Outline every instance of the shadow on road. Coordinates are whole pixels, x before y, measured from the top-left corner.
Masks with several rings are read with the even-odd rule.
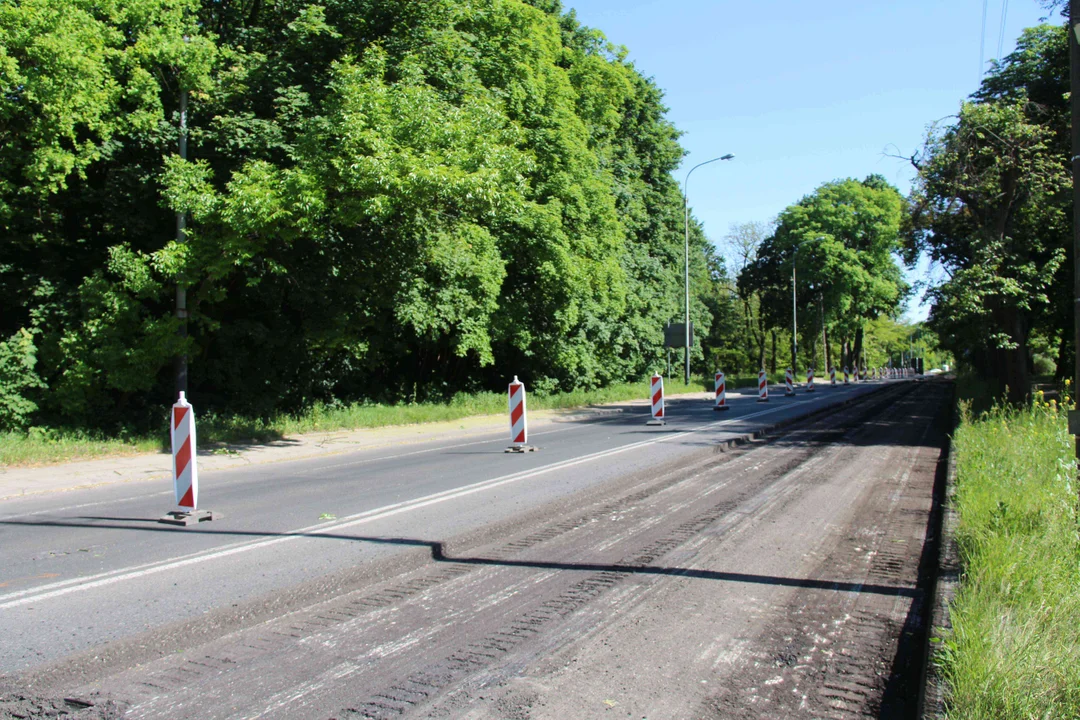
[[[829,591],[879,594],[912,598],[922,598],[923,590],[895,586],[783,577],[743,573],[629,564],[575,563],[460,556],[446,554],[443,542],[409,538],[365,536],[313,532],[301,533],[283,533],[236,530],[217,530],[197,525],[199,534],[239,537],[267,538],[272,537],[301,537],[429,548],[431,559],[436,562],[481,566],[495,566],[597,573],[601,572],[634,575],[674,576],[715,581],[749,583]],[[84,516],[70,521],[49,520],[31,521],[0,521],[0,525],[31,527],[104,529],[143,532],[186,532],[182,528],[167,526],[147,526],[148,522],[157,524],[156,518]]]

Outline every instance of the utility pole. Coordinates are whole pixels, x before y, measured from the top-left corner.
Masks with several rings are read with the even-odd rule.
[[[793,333],[792,338],[792,353],[791,366],[793,373],[798,373],[797,362],[797,311],[796,288],[796,272],[795,257],[797,257],[797,251],[797,247],[793,256],[792,271],[792,305],[793,309],[792,322]]]
[[[179,100],[179,129],[178,152],[182,160],[187,160],[187,148],[188,132],[187,123],[188,101],[188,90],[182,86],[182,77]],[[181,341],[185,341],[187,337],[187,322],[186,287],[183,283],[182,279],[178,279],[176,290],[175,309],[175,315],[179,323],[178,331]],[[181,392],[188,393],[188,379],[187,354],[182,349],[175,359],[175,389],[177,396]],[[186,242],[186,213],[182,211],[176,213],[176,242],[182,244]]]
[[[1069,40],[1071,107],[1071,165],[1073,177],[1073,239],[1074,261],[1074,349],[1075,361],[1073,385],[1073,396],[1080,390],[1080,183],[1078,179],[1080,175],[1080,0],[1070,0],[1069,9]],[[1069,410],[1069,432],[1075,436],[1075,449],[1077,458],[1080,462],[1080,411]],[[1078,515],[1080,515],[1080,489],[1078,489]]]
[[[823,373],[828,374],[831,366],[830,363],[828,343],[827,335],[824,312],[823,293],[819,290],[819,305],[821,313],[822,340],[823,342],[823,356],[824,364]]]

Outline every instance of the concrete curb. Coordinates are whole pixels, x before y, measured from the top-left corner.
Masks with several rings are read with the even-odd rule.
[[[954,398],[949,439],[946,478],[943,493],[939,527],[936,528],[939,539],[937,572],[932,591],[931,606],[925,653],[925,659],[919,717],[923,720],[943,720],[946,716],[946,703],[947,691],[946,680],[940,672],[940,658],[944,652],[943,641],[951,632],[952,628],[949,607],[955,596],[958,587],[961,572],[956,537],[958,516],[955,510],[956,458],[952,446],[952,437],[958,424]]]

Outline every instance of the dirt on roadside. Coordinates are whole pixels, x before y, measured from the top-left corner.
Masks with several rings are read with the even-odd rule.
[[[21,687],[19,683],[13,679],[0,676],[0,720],[39,720],[58,718],[69,720],[118,720],[124,717],[124,708],[115,701],[94,696],[85,698],[63,697],[44,697],[33,693]]]

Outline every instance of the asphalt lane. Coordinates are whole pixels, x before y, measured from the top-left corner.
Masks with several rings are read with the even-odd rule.
[[[506,438],[501,434],[450,442],[424,443],[200,475],[200,505],[221,514],[219,519],[188,528],[169,527],[155,520],[172,506],[171,487],[154,484],[115,486],[7,501],[0,506],[0,672],[21,672],[162,625],[187,620],[217,608],[275,594],[306,582],[400,552],[420,543],[452,537],[508,518],[527,509],[581,491],[617,476],[657,466],[704,447],[880,389],[886,382],[830,387],[788,398],[773,392],[768,405],[751,396],[730,399],[730,411],[717,414],[706,399],[669,401],[667,426],[646,427],[647,408],[627,405],[624,412],[587,421],[551,425],[529,436],[538,453],[505,454]]]

